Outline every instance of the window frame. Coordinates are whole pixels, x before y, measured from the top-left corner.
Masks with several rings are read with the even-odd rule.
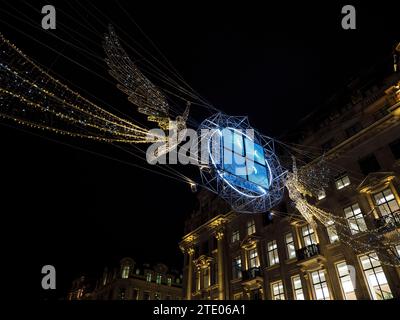
[[[304,247],[310,246],[310,245],[314,244],[318,244],[316,233],[316,231],[312,228],[310,224],[307,224],[301,227],[301,236]],[[305,229],[303,228],[307,228],[308,233],[305,236],[303,230]],[[310,244],[306,244],[306,239],[312,240]],[[309,231],[312,230],[312,232]]]
[[[357,298],[351,277],[350,271],[349,271],[347,262],[344,260],[335,263],[335,268],[342,294],[343,299],[346,300],[357,300]],[[340,264],[344,264],[347,269],[348,274],[342,275],[340,274],[339,265],[342,265]],[[345,292],[345,283],[343,282],[350,281],[352,289],[353,290],[349,292]],[[347,298],[347,294],[351,293],[354,294],[355,299]]]
[[[380,271],[383,275],[385,279],[387,287],[389,288],[391,297],[387,298],[389,299],[393,298],[393,294],[390,287],[385,273],[383,269],[382,265],[376,252],[375,251],[371,251],[371,252],[361,255],[358,256],[358,260],[360,264],[368,289],[370,296],[372,300],[387,300],[385,299],[376,299],[376,293],[375,289],[376,285],[374,286],[370,283],[370,279],[368,274],[367,273],[367,272],[372,270],[374,277],[382,297],[384,297],[383,291],[381,287],[382,285],[383,284],[379,283],[379,278],[377,275],[376,269],[380,269]],[[371,266],[372,267],[364,268],[362,261],[362,257],[367,257],[368,261]],[[372,254],[376,256],[376,260],[375,258],[371,258]],[[374,262],[380,264],[375,266],[374,265],[373,260]]]
[[[304,293],[302,280],[300,274],[296,274],[298,275],[293,275],[291,278],[292,287],[294,300],[305,300],[305,295]],[[299,278],[298,279],[300,282],[300,287],[296,288],[295,283],[295,278]],[[301,291],[301,296],[302,294],[303,299],[298,299],[298,291]]]
[[[282,300],[286,300],[286,298],[283,281],[282,280],[278,280],[271,283],[271,294],[272,300]],[[278,293],[276,294],[275,295],[274,288],[277,284]],[[279,299],[275,299],[278,297],[279,295]],[[283,299],[282,298],[283,295]]]
[[[393,191],[390,187],[388,187],[380,191],[373,193],[372,196],[375,203],[379,210],[379,213],[382,218],[390,220],[393,220],[393,222],[400,222],[400,204],[399,204]],[[384,202],[380,203],[378,203],[377,195],[381,195]],[[393,198],[389,200],[387,199],[388,195],[385,195],[385,191],[389,191],[391,196],[393,197]],[[397,209],[393,211],[391,205],[388,203],[394,203],[397,207]]]
[[[241,279],[242,277],[242,259],[241,255],[238,255],[232,259],[232,269],[233,279]],[[238,262],[239,260],[239,264]]]
[[[260,264],[257,247],[250,249],[248,251],[249,265],[249,269],[259,268]],[[252,252],[256,253],[252,256]],[[252,262],[254,262],[254,266],[252,266]]]
[[[240,233],[239,229],[235,229],[237,230],[232,231],[231,238],[231,243],[236,243],[236,242],[240,241]]]
[[[335,224],[333,220],[329,220],[326,224],[329,224],[325,226],[327,233],[330,245],[331,244],[332,244],[340,242],[340,240]],[[336,237],[336,240],[332,240],[333,237]]]
[[[280,262],[279,257],[277,241],[275,240],[274,240],[267,241],[267,245],[266,243],[267,249],[267,255],[268,267],[274,266],[275,265],[279,265]]]
[[[156,277],[156,284],[160,285],[162,282],[162,275],[161,274],[157,274]]]
[[[253,219],[249,220],[248,220],[246,224],[246,229],[248,237],[249,236],[255,233],[256,233],[256,229],[255,220]],[[252,229],[251,230],[251,231],[248,230]]]
[[[130,270],[130,266],[123,266],[121,276],[122,279],[128,279],[129,277]]]
[[[361,232],[364,232],[368,230],[364,216],[364,215],[360,207],[358,202],[356,202],[351,205],[344,208],[343,209],[350,231],[352,235],[355,235]],[[350,221],[354,221],[355,225],[357,225],[358,230],[352,228]],[[351,216],[347,216],[346,209],[350,209],[352,214]],[[356,214],[355,211],[354,206],[357,206],[360,212]],[[360,226],[359,221],[363,222],[364,229],[363,230]]]
[[[322,189],[318,192],[317,196],[317,200],[320,201],[326,198],[326,191],[323,189]]]
[[[320,269],[321,270],[318,270],[311,272],[311,282],[313,290],[313,293],[316,300],[331,300],[331,294],[330,292],[328,283],[326,273],[325,271]],[[317,292],[316,287],[318,286],[322,293],[323,297],[323,299],[318,299],[317,294]],[[316,272],[318,275],[318,282],[314,282],[314,278],[313,276]],[[324,288],[324,283],[326,286],[326,290],[328,294],[328,295],[326,298]],[[321,273],[323,274],[324,280],[323,282],[321,279]]]
[[[291,232],[289,232],[284,235],[285,240],[286,252],[286,254],[288,259],[293,259],[297,258],[296,249],[293,233]],[[288,240],[287,237],[289,234],[291,238],[291,240],[290,242],[286,241]],[[293,249],[292,250],[288,247],[291,245],[293,245]],[[293,254],[293,256],[290,255],[291,251]]]
[[[349,176],[347,175],[349,174],[343,174],[335,179],[335,184],[336,190],[341,190],[350,185],[351,185],[351,181]],[[345,182],[343,181],[347,179],[348,181]],[[339,182],[341,183],[339,186]]]

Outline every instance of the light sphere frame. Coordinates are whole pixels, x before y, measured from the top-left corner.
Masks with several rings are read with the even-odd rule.
[[[279,159],[275,152],[275,144],[272,138],[262,135],[250,125],[247,116],[231,116],[221,113],[217,113],[206,119],[199,125],[198,132],[203,153],[205,150],[208,157],[208,165],[200,165],[200,174],[203,186],[217,194],[223,199],[228,202],[234,211],[242,213],[261,213],[266,212],[281,201],[283,196],[287,171],[281,165]],[[217,149],[211,147],[214,140],[213,136],[217,133],[221,136],[221,131],[228,129],[234,132],[241,132],[237,134],[245,141],[251,139],[254,145],[252,151],[256,152],[254,146],[262,147],[264,153],[266,178],[269,182],[262,185],[249,180],[252,178],[245,179],[229,172],[216,163],[215,159],[224,156],[225,148]],[[250,137],[245,133],[251,130],[252,136]],[[222,150],[221,155],[214,150]]]

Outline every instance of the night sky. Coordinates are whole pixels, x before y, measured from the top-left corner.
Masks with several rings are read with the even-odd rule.
[[[153,48],[126,13],[128,13],[192,87],[216,107],[231,115],[248,115],[250,122],[263,133],[273,136],[280,136],[290,130],[301,118],[322,105],[335,93],[342,90],[352,77],[385,60],[390,71],[392,46],[399,40],[399,22],[394,19],[400,8],[391,2],[357,6],[357,30],[342,30],[341,25],[341,7],[348,3],[292,5],[284,2],[279,7],[246,2],[218,5],[202,1],[170,3],[146,0],[146,6],[136,1],[107,1],[107,5],[94,1],[50,1],[57,8],[57,30],[45,31],[40,28],[42,1],[16,2],[0,1],[0,32],[30,57],[47,67],[65,83],[100,105],[104,102],[120,111],[143,121],[123,94],[111,83],[104,80],[114,81],[107,73],[106,65],[95,63],[92,57],[60,40],[56,36],[73,43],[80,48],[89,47],[99,58],[104,57],[101,46],[102,36],[110,22],[114,24],[123,41],[135,46],[134,39],[157,55]],[[21,271],[29,273],[33,291],[44,297],[64,297],[72,279],[82,274],[97,275],[107,265],[117,264],[122,257],[131,256],[140,263],[163,262],[175,268],[181,269],[183,258],[177,245],[183,234],[183,222],[190,214],[194,205],[194,197],[188,185],[135,167],[131,163],[149,167],[146,163],[121,153],[118,149],[100,144],[64,139],[40,132],[21,130],[4,122],[0,127],[1,179],[2,227],[7,230],[5,261],[13,262]],[[40,268],[46,264],[56,265],[58,288],[52,294],[40,290]],[[192,117],[198,122],[208,115],[204,109],[193,107]],[[84,149],[129,162],[125,164],[83,151]],[[86,68],[81,68],[48,47],[82,64]],[[85,37],[99,44],[93,46]],[[73,34],[67,27],[81,35]]]

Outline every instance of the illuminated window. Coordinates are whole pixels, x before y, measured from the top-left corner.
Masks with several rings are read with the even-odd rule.
[[[125,279],[129,277],[129,275],[130,267],[128,266],[124,266],[122,272],[122,278]]]
[[[308,246],[313,244],[317,244],[316,236],[314,231],[312,227],[308,224],[301,228],[302,232],[302,235],[304,246]]]
[[[287,233],[285,236],[285,242],[286,246],[287,254],[288,259],[296,258],[296,253],[293,236],[292,233]]]
[[[259,262],[257,248],[255,248],[250,250],[249,251],[249,265],[250,269],[259,267]]]
[[[251,220],[247,221],[247,234],[250,235],[254,234],[256,231],[255,222],[252,218]]]
[[[237,241],[240,241],[240,235],[239,230],[236,230],[232,232],[231,242],[234,243]]]
[[[147,273],[146,276],[146,280],[147,282],[151,282],[152,278],[152,277],[151,273]]]
[[[161,284],[162,279],[162,275],[158,274],[157,274],[156,278],[156,282],[157,284]]]
[[[267,243],[268,262],[269,267],[274,265],[279,264],[279,260],[277,244],[276,240],[274,240]]]
[[[238,256],[234,258],[232,264],[232,269],[233,277],[234,279],[241,278],[242,276],[242,267],[241,256]]]
[[[319,191],[317,197],[318,200],[322,200],[322,199],[326,198],[326,196],[325,189],[324,191],[323,189]]]
[[[314,292],[316,300],[330,300],[330,296],[328,287],[324,271],[320,270],[311,273]]]
[[[283,284],[282,280],[271,284],[272,299],[275,300],[285,300],[285,297]]]
[[[341,288],[343,296],[345,300],[357,300],[352,280],[351,278],[349,269],[346,263],[347,262],[341,262],[336,264],[336,268],[338,275]]]
[[[304,294],[303,292],[301,279],[299,275],[298,275],[291,277],[292,282],[292,286],[295,300],[305,300]]]
[[[171,286],[172,284],[172,279],[173,278],[169,277],[168,276],[167,281],[168,286]]]
[[[375,251],[369,254],[360,256],[360,260],[362,268],[364,272],[365,277],[367,281],[370,293],[373,300],[379,300],[392,299],[393,297],[392,293],[383,270],[379,259]]]
[[[334,224],[334,221],[331,220],[326,223],[326,228],[330,243],[334,243],[339,241],[339,239],[336,228]]]
[[[335,182],[336,188],[339,190],[349,185],[350,185],[350,180],[347,174],[336,179]]]
[[[232,181],[239,186],[248,185],[249,182],[256,184],[265,188],[269,188],[270,184],[270,174],[265,160],[264,149],[260,144],[255,143],[239,130],[223,129],[223,170],[228,173],[240,178]]]
[[[356,234],[367,230],[367,228],[363,215],[359,206],[357,202],[355,204],[344,209],[345,216],[348,222],[348,224],[352,234]]]
[[[377,205],[382,216],[385,219],[386,223],[395,223],[400,224],[400,208],[391,190],[389,188],[375,194],[374,193],[374,198]]]

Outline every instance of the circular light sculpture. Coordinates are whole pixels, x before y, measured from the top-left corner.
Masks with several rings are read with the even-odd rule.
[[[203,184],[228,202],[235,211],[253,213],[265,212],[282,200],[286,172],[281,166],[275,152],[273,139],[262,135],[252,128],[249,123],[247,117],[235,117],[218,113],[204,120],[199,127],[199,135],[201,139],[201,146],[203,158],[204,165],[200,166],[200,171]]]

